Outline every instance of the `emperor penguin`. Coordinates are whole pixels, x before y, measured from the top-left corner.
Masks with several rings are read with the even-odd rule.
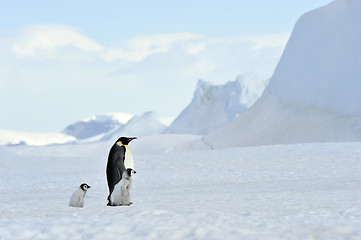
[[[90,186],[85,183],[84,183],[79,186],[79,187],[72,195],[70,199],[69,206],[74,207],[83,207],[84,205],[84,198],[86,194],[88,189],[91,188]]]
[[[114,190],[111,196],[111,198],[113,206],[129,206],[133,203],[130,200],[130,191],[132,184],[132,177],[137,172],[130,168],[129,168],[124,171],[122,175],[122,179],[120,181],[114,188]]]
[[[108,156],[108,160],[106,168],[106,173],[108,186],[109,190],[108,201],[108,206],[116,206],[114,203],[114,196],[112,196],[114,189],[115,185],[119,183],[122,178],[123,173],[126,169],[131,168],[129,169],[134,169],[134,163],[132,154],[128,145],[132,140],[137,139],[135,136],[130,138],[126,137],[120,137],[114,144],[111,148]]]

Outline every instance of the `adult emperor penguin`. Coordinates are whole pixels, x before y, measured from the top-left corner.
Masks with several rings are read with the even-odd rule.
[[[91,188],[90,186],[85,183],[84,183],[79,186],[79,187],[72,195],[70,199],[69,206],[76,207],[83,207],[84,205],[84,198],[86,194],[88,189]]]
[[[134,165],[133,158],[132,154],[128,145],[130,141],[138,138],[134,137],[130,138],[126,137],[120,137],[114,144],[111,148],[108,156],[108,160],[106,168],[106,172],[109,191],[108,200],[108,206],[115,206],[114,202],[114,198],[112,195],[115,185],[119,183],[122,178],[123,173],[126,169],[131,168],[129,169],[134,169]]]
[[[130,191],[132,184],[132,177],[137,172],[130,168],[128,168],[123,172],[122,177],[122,178],[119,183],[115,185],[114,190],[111,196],[113,206],[129,206],[133,203],[130,200]]]

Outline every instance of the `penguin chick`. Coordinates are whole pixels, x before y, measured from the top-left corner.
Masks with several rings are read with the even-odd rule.
[[[85,183],[84,183],[79,186],[79,187],[72,195],[70,199],[69,206],[74,207],[83,207],[84,205],[84,198],[88,189],[91,188],[90,186]]]
[[[137,172],[130,168],[129,168],[124,171],[122,175],[122,179],[120,181],[115,187],[113,193],[110,197],[110,200],[112,204],[112,206],[128,206],[132,204],[130,200],[130,191],[132,184],[132,177]]]

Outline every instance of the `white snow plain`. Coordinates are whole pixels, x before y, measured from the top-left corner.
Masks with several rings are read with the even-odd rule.
[[[162,135],[147,138],[143,143],[141,138],[129,146],[133,149],[136,173],[130,198],[133,203],[130,207],[107,207],[107,187],[105,169],[108,152],[113,142],[103,142],[73,145],[35,146],[0,146],[0,177],[1,181],[0,202],[0,240],[43,239],[223,239],[361,239],[361,143],[321,143],[290,145],[263,146],[243,148],[180,152],[174,151],[168,152],[171,136],[167,136],[169,140],[168,145],[161,151]],[[86,194],[84,208],[72,208],[67,205],[73,191],[84,181],[93,187]],[[158,147],[157,153],[151,153],[154,145]],[[177,145],[177,138],[172,144]]]

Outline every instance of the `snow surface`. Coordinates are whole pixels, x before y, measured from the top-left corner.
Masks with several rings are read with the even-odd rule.
[[[228,82],[223,85],[212,85],[211,83],[199,80],[191,102],[180,114],[167,129],[165,133],[178,133],[182,134],[186,133],[191,134],[205,134],[216,128],[232,121],[254,104],[258,98],[262,95],[263,91],[267,84],[267,81],[259,79],[258,76],[253,73],[247,73],[236,78],[236,80]]]
[[[236,146],[250,146],[254,145],[313,142],[361,141],[361,26],[361,1],[353,0],[337,0],[328,5],[305,14],[299,20],[296,25],[283,54],[268,85],[259,101],[237,119],[228,125],[215,130],[202,140],[211,144],[214,148]],[[223,136],[227,136],[226,140]]]
[[[134,157],[136,174],[133,181],[130,207],[106,207],[108,192],[105,173],[107,157],[114,140],[88,143],[41,146],[0,146],[0,240],[51,239],[228,239],[361,239],[361,157],[360,104],[360,59],[361,28],[357,25],[360,21],[361,2],[354,0],[338,0],[325,7],[306,14],[299,20],[272,79],[263,96],[246,112],[231,123],[212,132],[205,137],[198,135],[149,135],[143,138],[131,131],[140,127],[149,128],[136,121],[128,125],[129,132],[140,138],[130,144]],[[37,145],[52,142],[67,142],[70,136],[62,134],[43,134],[21,133],[13,139],[14,132],[0,130],[0,144],[15,143],[32,144]],[[72,193],[84,181],[93,187],[87,192],[84,208],[70,208],[68,203]],[[289,145],[275,145],[275,143],[330,141],[345,141],[334,143],[309,143]],[[234,146],[261,145],[270,145],[239,148],[228,148]],[[147,113],[141,119],[154,119],[154,115]],[[144,121],[158,126],[158,121]],[[207,99],[204,91],[199,99]],[[222,147],[227,149],[209,150]]]
[[[215,239],[361,239],[361,161],[361,143],[330,143],[264,146],[245,148],[183,152],[147,153],[146,149],[151,149],[149,142],[138,139],[138,146],[143,152],[133,150],[137,174],[134,176],[131,197],[133,204],[129,207],[107,207],[107,187],[105,173],[107,154],[113,142],[103,142],[87,144],[34,147],[28,146],[0,146],[0,177],[1,181],[0,202],[0,239],[8,240],[35,239]],[[87,192],[84,208],[73,208],[68,206],[69,199],[75,188],[82,182],[86,182],[93,187]]]

